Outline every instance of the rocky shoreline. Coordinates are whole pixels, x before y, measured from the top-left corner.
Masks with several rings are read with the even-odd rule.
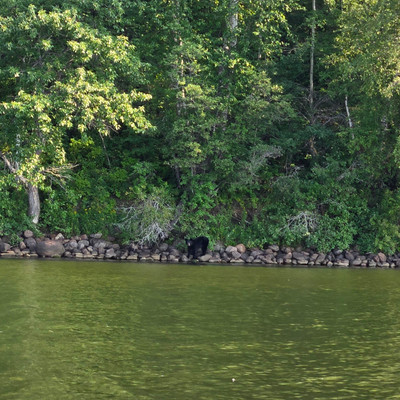
[[[153,247],[141,246],[136,243],[131,243],[127,245],[120,245],[112,238],[103,238],[101,233],[76,236],[67,239],[61,234],[37,238],[32,231],[26,230],[21,234],[19,243],[15,245],[10,244],[10,237],[4,236],[0,238],[0,257],[62,257],[72,259],[125,260],[130,261],[184,263],[190,262],[185,252],[180,251],[176,247],[163,243]],[[228,246],[216,245],[203,256],[198,258],[199,262],[214,264],[222,263],[256,265],[279,265],[339,267],[379,268],[400,268],[400,254],[386,255],[382,253],[372,254],[361,254],[354,250],[335,250],[328,253],[317,252],[309,249],[301,249],[274,245],[270,245],[263,249],[247,249],[242,243],[235,246]]]

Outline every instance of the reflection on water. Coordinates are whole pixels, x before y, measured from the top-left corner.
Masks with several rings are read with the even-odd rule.
[[[400,399],[398,374],[400,370],[400,272],[390,270],[346,270],[137,264],[25,260],[4,260],[0,261],[0,399],[97,399],[197,399],[283,399]]]

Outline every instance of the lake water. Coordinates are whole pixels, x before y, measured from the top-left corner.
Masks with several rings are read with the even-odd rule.
[[[263,268],[257,267],[180,265],[0,259],[0,399],[42,400],[131,399],[181,400],[250,399],[286,400],[297,399],[400,399],[400,270]]]

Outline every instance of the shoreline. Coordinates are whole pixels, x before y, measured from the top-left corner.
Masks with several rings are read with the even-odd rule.
[[[248,249],[242,244],[231,246],[216,245],[204,255],[199,257],[197,261],[188,258],[186,253],[167,243],[163,243],[150,247],[133,243],[123,245],[116,243],[114,238],[105,238],[99,233],[88,235],[83,235],[66,238],[61,234],[44,237],[35,237],[32,231],[26,230],[19,236],[20,242],[12,246],[10,238],[6,236],[0,237],[0,258],[62,258],[76,260],[115,260],[137,262],[153,262],[176,263],[226,264],[249,265],[285,266],[341,268],[388,268],[393,269],[400,268],[400,254],[388,255],[381,253],[374,253],[362,254],[355,250],[336,250],[326,253],[319,252],[309,249],[294,248],[286,246],[270,245],[263,249],[252,248]]]

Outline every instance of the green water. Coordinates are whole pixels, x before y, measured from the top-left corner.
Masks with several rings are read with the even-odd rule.
[[[54,400],[73,399],[154,399],[161,400],[266,399],[270,400],[311,399],[400,399],[400,271],[386,270],[346,270],[174,265],[23,260],[1,260],[0,264],[0,399]]]

